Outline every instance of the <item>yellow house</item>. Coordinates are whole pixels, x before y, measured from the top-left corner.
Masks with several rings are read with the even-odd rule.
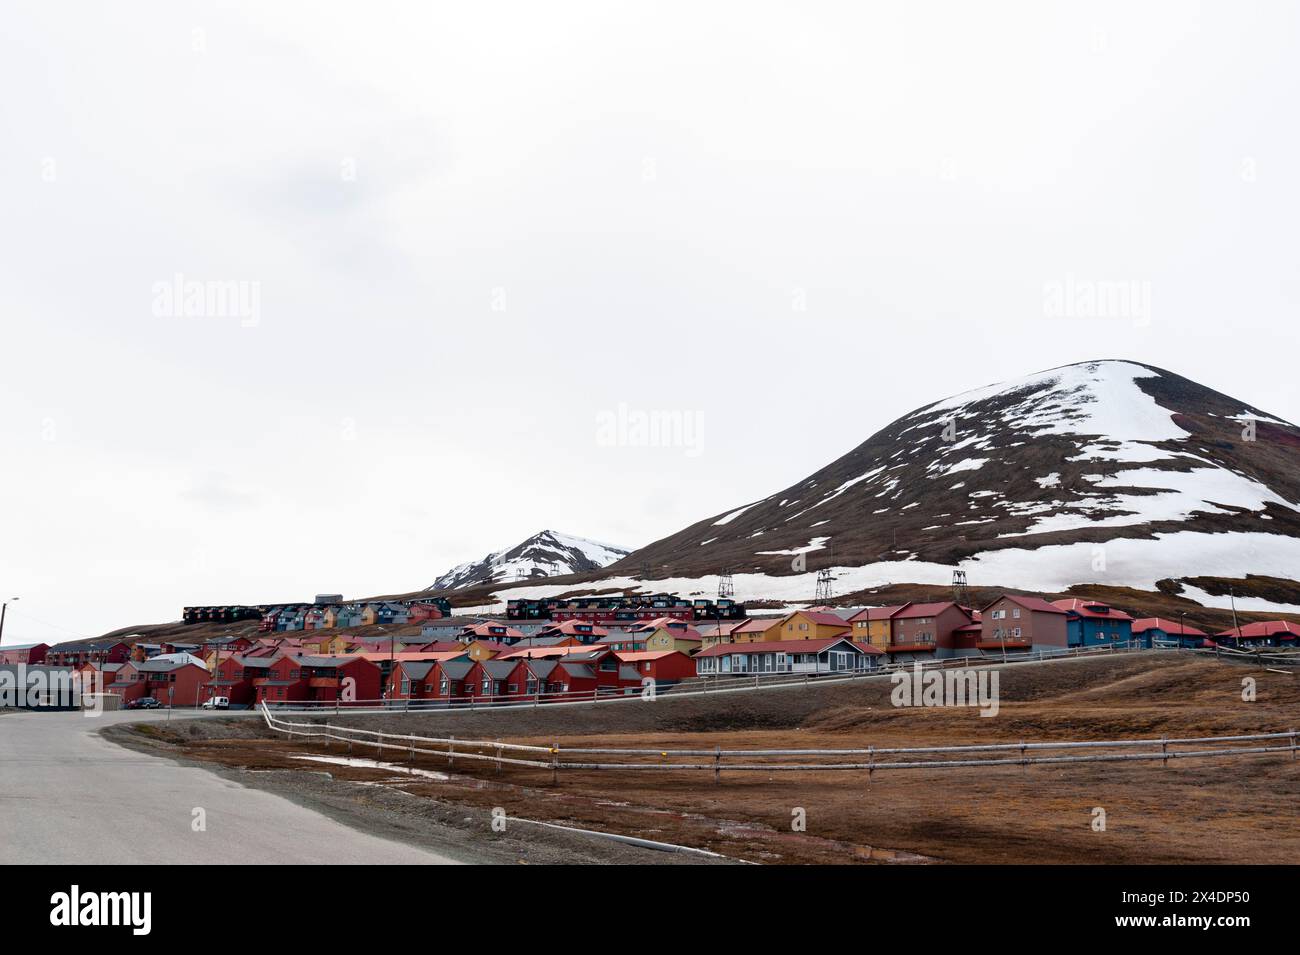
[[[698,629],[701,639],[701,648],[706,649],[717,644],[728,644],[736,642],[735,632],[751,621],[746,620],[737,620],[699,622]]]
[[[470,659],[476,661],[481,661],[490,659],[496,655],[499,649],[499,645],[489,644],[476,639],[464,645]]]
[[[325,639],[321,639],[319,643],[321,649],[320,652],[326,655],[338,655],[345,654],[351,642],[350,638],[342,634],[334,634]]]
[[[691,655],[697,653],[702,647],[702,639],[700,634],[694,630],[660,627],[648,635],[644,635],[646,652],[655,651],[675,650]]]
[[[865,608],[848,619],[852,629],[851,640],[856,643],[868,644],[882,650],[887,650],[891,642],[892,616],[912,604],[907,604],[881,607]]]
[[[783,639],[780,632],[783,621],[779,618],[763,618],[749,620],[731,632],[731,642],[738,643],[761,642],[773,641]]]
[[[331,629],[338,627],[338,608],[334,607],[328,607],[324,613],[320,627],[324,629]]]
[[[842,618],[832,613],[821,611],[797,611],[780,620],[780,627],[773,636],[773,631],[768,631],[764,636],[765,640],[814,640],[847,635],[851,630],[850,625]]]

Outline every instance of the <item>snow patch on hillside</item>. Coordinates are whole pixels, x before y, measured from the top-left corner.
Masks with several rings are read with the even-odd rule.
[[[1085,542],[1028,549],[1010,548],[981,554],[959,565],[968,573],[972,585],[1012,587],[1027,590],[1053,592],[1086,583],[1154,590],[1157,580],[1186,576],[1190,568],[1204,576],[1243,577],[1248,573],[1291,578],[1300,562],[1300,539],[1258,532],[1219,533],[1181,532],[1156,534],[1150,539],[1122,538],[1101,545]],[[836,592],[842,593],[899,583],[949,585],[954,566],[915,560],[901,560],[832,569]],[[732,577],[737,600],[810,601],[816,590],[816,572],[780,576],[738,573]],[[645,581],[636,578],[611,576],[591,583],[593,589],[617,588],[629,592],[673,592],[686,596],[716,593],[717,576],[699,578],[675,577]],[[510,589],[503,597],[550,597],[572,590],[572,585],[536,585]],[[1269,612],[1300,612],[1300,608],[1253,598],[1249,609]],[[1230,599],[1197,592],[1194,598],[1206,606],[1227,608]],[[1099,552],[1105,558],[1105,570],[1094,570]]]

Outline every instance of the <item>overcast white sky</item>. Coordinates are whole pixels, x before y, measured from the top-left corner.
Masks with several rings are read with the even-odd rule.
[[[323,590],[358,596],[423,587],[446,568],[549,527],[634,547],[788,485],[854,446],[900,414],[956,391],[1097,356],[1131,358],[1174,370],[1293,421],[1300,420],[1296,316],[1300,297],[1297,13],[1293,4],[645,3],[167,3],[6,3],[0,18],[0,292],[0,598],[14,596],[4,642],[64,639],[178,617],[182,604],[306,599]],[[258,308],[169,313],[154,289],[179,273],[187,282],[242,282]],[[1122,317],[1049,315],[1047,289],[1136,282],[1140,302]],[[697,429],[669,447],[634,446],[599,426],[626,412],[678,412]]]

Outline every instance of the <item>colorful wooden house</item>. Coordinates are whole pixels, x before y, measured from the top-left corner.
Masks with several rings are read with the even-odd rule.
[[[982,632],[978,647],[987,654],[994,653],[1021,652],[1029,650],[1062,651],[1068,647],[1066,612],[1039,597],[1015,595],[1003,595],[983,609],[981,621]]]
[[[1132,637],[1138,645],[1147,649],[1176,648],[1192,649],[1213,646],[1206,632],[1188,625],[1182,620],[1174,620],[1156,617],[1133,619],[1131,626]]]
[[[1076,598],[1064,598],[1052,601],[1053,605],[1067,613],[1067,640],[1070,647],[1112,646],[1127,645],[1132,641],[1132,616],[1099,601]]]
[[[1233,647],[1295,647],[1300,633],[1300,624],[1281,620],[1270,620],[1246,624],[1220,632],[1215,638],[1217,642],[1223,645]]]
[[[808,610],[793,612],[781,620],[779,631],[767,631],[764,635],[765,640],[777,639],[781,641],[802,640],[817,640],[846,636],[851,632],[851,628],[845,620],[834,613]]]
[[[720,644],[701,651],[693,658],[699,676],[717,676],[738,674],[793,673],[836,673],[874,668],[875,660],[884,656],[882,651],[870,645],[855,643],[843,635],[817,639],[798,639],[786,641],[762,641],[745,644]]]
[[[895,613],[902,611],[912,605],[908,604],[865,608],[849,617],[848,621],[852,629],[852,638],[855,642],[868,644],[882,650],[888,649],[892,636],[892,626],[891,619]]]

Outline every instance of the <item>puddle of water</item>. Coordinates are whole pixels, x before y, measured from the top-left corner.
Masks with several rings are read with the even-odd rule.
[[[292,759],[311,761],[356,768],[381,769],[400,773],[407,777],[416,776],[441,781],[447,781],[450,777],[444,773],[404,766],[398,764],[370,759],[354,757],[339,757],[308,755],[292,755]]]

